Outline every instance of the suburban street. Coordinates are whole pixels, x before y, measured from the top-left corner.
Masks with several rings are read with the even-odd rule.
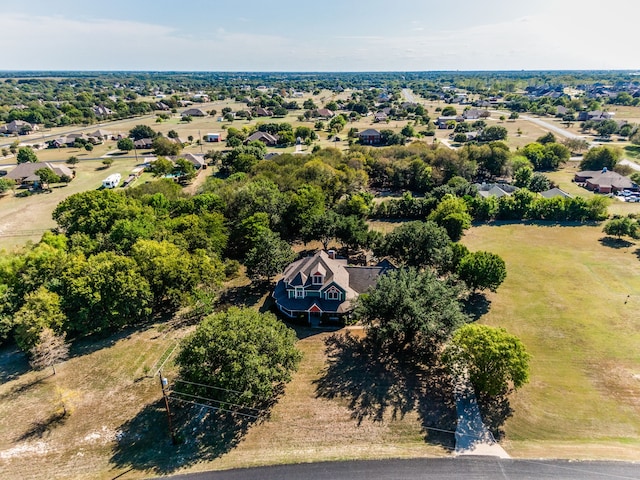
[[[573,133],[565,129],[559,127],[551,122],[547,122],[543,120],[526,115],[521,115],[520,118],[531,122],[537,125],[550,130],[558,134],[567,138],[574,139],[584,139],[584,137]]]
[[[459,478],[474,479],[537,480],[541,479],[592,480],[605,478],[618,479],[640,479],[640,464],[623,462],[588,462],[545,460],[515,460],[479,457],[467,457],[463,458],[436,458],[426,459],[335,462],[289,465],[199,473],[169,477],[176,480],[271,480],[294,479],[317,480],[393,480]]]

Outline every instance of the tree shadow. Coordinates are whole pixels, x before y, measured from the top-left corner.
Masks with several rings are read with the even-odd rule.
[[[273,289],[273,284],[270,282],[252,282],[248,284],[240,286],[232,287],[224,291],[221,296],[219,302],[220,309],[225,309],[230,306],[253,307],[259,304],[262,299],[262,297]],[[264,309],[266,302],[260,305],[261,311]],[[270,297],[266,297],[268,302]]]
[[[14,386],[6,392],[0,394],[0,401],[4,400],[16,395],[20,395],[29,391],[40,384],[46,379],[53,376],[55,374],[51,373],[40,377],[32,381],[25,383],[18,384]]]
[[[464,303],[463,306],[463,311],[468,315],[475,321],[476,321],[490,311],[491,301],[487,298],[485,294],[477,292],[476,293],[472,293]]]
[[[410,358],[388,354],[367,338],[358,338],[348,333],[334,334],[327,338],[326,342],[327,365],[321,377],[315,381],[317,397],[332,399],[341,398],[347,400],[352,418],[360,424],[365,418],[379,423],[386,419],[397,420],[415,409],[419,412],[425,433],[425,441],[453,449],[455,439],[453,435],[456,422],[455,404],[450,380],[443,368],[431,367],[417,363]]]
[[[485,425],[492,433],[497,441],[501,440],[505,434],[503,427],[507,419],[513,415],[513,409],[510,404],[507,392],[492,398],[483,396],[477,398],[478,403]]]
[[[173,443],[169,433],[164,401],[160,400],[145,407],[132,419],[120,426],[116,444],[110,462],[118,468],[148,471],[155,475],[163,475],[171,473],[180,468],[203,462],[209,462],[232,450],[242,439],[249,429],[257,420],[198,406],[182,404],[171,400],[172,418],[177,445]]]
[[[12,346],[5,347],[0,350],[0,383],[5,383],[15,379],[28,372],[30,368],[27,356],[14,345]]]
[[[634,249],[633,253],[640,261],[640,248],[639,248],[635,250]]]
[[[621,238],[617,238],[609,236],[606,236],[599,239],[599,242],[604,246],[616,249],[628,248],[636,244],[635,243],[625,240]]]
[[[28,430],[15,439],[16,442],[21,442],[36,439],[41,439],[53,429],[64,424],[69,416],[66,411],[53,413],[49,417],[43,420],[37,420],[32,422]]]

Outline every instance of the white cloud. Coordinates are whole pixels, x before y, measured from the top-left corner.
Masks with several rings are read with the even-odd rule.
[[[334,34],[329,27],[320,32],[313,25],[302,38],[290,38],[284,34],[261,34],[226,30],[212,25],[208,31],[159,25],[137,21],[93,19],[79,20],[63,16],[3,14],[3,69],[160,70],[482,70],[505,69],[640,69],[640,51],[635,49],[635,2],[631,0],[610,0],[611,4],[604,5],[594,0],[555,1],[550,9],[540,6],[534,13],[502,22],[488,22],[467,28],[439,30],[437,21],[410,20],[402,34],[386,35],[377,27],[354,35]]]
[[[92,19],[81,21],[58,16],[54,17],[15,15],[6,15],[3,19],[3,35],[5,39],[4,69],[126,69],[149,70],[161,69],[170,70],[225,70],[239,68],[250,68],[252,64],[267,66],[280,49],[292,45],[289,41],[280,36],[230,32],[220,29],[204,34],[197,32],[180,31],[174,28],[140,22]]]

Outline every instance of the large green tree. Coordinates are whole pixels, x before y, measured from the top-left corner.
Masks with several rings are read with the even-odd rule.
[[[128,152],[134,149],[135,147],[133,140],[130,138],[122,138],[118,140],[117,144],[117,148],[122,151]]]
[[[443,356],[444,361],[455,371],[466,369],[476,393],[479,397],[496,397],[508,393],[511,388],[516,389],[528,382],[529,376],[529,361],[530,357],[521,341],[516,336],[508,334],[505,329],[476,324],[469,324],[461,327],[454,334]]]
[[[506,277],[506,266],[504,261],[499,255],[489,252],[480,251],[476,252],[472,252],[463,257],[458,267],[458,273],[460,277],[472,291],[488,289],[494,291],[500,286]]]
[[[214,388],[208,388],[196,385],[180,384],[180,389],[209,398],[213,397],[219,401],[255,407],[261,407],[273,400],[282,390],[283,386],[291,379],[291,374],[296,370],[302,355],[295,347],[296,333],[270,313],[260,313],[252,309],[242,309],[233,307],[226,311],[210,316],[203,320],[192,334],[186,338],[176,358],[176,362],[179,368],[179,378],[189,382],[207,385]]]
[[[451,280],[441,279],[429,270],[420,270],[413,268],[403,268],[388,273],[379,278],[376,286],[367,293],[359,296],[354,311],[354,318],[363,323],[369,336],[379,344],[399,351],[407,349],[419,354],[427,354],[435,352],[443,342],[447,340],[455,329],[466,323],[470,319],[463,313],[460,301],[463,291],[462,287]]]
[[[254,246],[247,253],[244,262],[247,268],[247,273],[250,278],[255,279],[269,279],[282,272],[285,266],[292,262],[295,257],[295,255],[289,244],[285,241],[275,232],[270,230],[261,232],[256,240]]]
[[[150,127],[146,125],[137,125],[129,131],[129,136],[134,140],[138,140],[146,138],[151,138],[151,139],[155,138],[158,134]]]
[[[62,307],[68,318],[70,329],[85,334],[112,331],[125,326],[139,323],[147,319],[151,311],[152,294],[148,281],[142,276],[134,259],[109,252],[103,252],[85,259],[81,254],[72,259],[69,267],[62,275],[61,286]]]
[[[77,232],[92,235],[109,232],[115,221],[122,219],[133,219],[151,210],[147,207],[143,207],[139,201],[125,196],[120,193],[109,189],[95,190],[74,194],[62,201],[54,210],[53,217],[60,227],[69,235]]]
[[[43,287],[26,295],[22,307],[14,314],[15,337],[16,342],[22,351],[28,352],[38,343],[41,332],[47,327],[57,332],[62,331],[66,318],[61,309],[59,296]]]
[[[43,189],[45,184],[48,188],[52,183],[59,183],[61,180],[59,176],[52,170],[48,168],[41,168],[34,172],[40,179]]]
[[[142,276],[148,280],[156,305],[166,302],[175,307],[185,303],[198,285],[203,284],[214,287],[219,285],[223,276],[223,269],[221,264],[217,259],[209,257],[201,249],[192,254],[167,241],[159,241],[141,239],[133,245],[131,253],[138,265]]]
[[[603,146],[595,147],[589,150],[584,156],[579,167],[582,170],[600,170],[604,168],[611,170],[615,167],[622,154],[621,149],[604,145]]]
[[[397,261],[407,266],[422,267],[434,267],[440,270],[446,267],[451,259],[450,238],[444,228],[431,221],[424,222],[420,221],[415,221],[402,224],[384,237],[376,249],[376,253],[383,256],[390,256]]]
[[[31,147],[22,147],[18,149],[17,156],[17,164],[26,163],[30,163],[28,162],[34,163],[38,161],[36,154]]]
[[[619,240],[623,236],[628,236],[632,238],[638,238],[639,228],[638,223],[627,217],[620,218],[613,218],[606,223],[603,229],[604,234],[616,236]]]
[[[462,237],[464,230],[468,229],[471,225],[471,216],[468,212],[468,208],[466,203],[463,199],[447,193],[440,202],[434,211],[429,215],[428,219],[446,229],[447,233],[452,241],[457,241]]]

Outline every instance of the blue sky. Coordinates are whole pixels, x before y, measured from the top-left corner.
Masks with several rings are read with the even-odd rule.
[[[449,1],[415,0],[328,0],[313,2],[282,0],[207,1],[203,0],[109,0],[105,2],[70,0],[0,0],[0,24],[3,40],[0,68],[11,70],[145,70],[231,71],[377,71],[575,69],[640,69],[640,53],[636,31],[640,4],[638,0],[456,0]]]

